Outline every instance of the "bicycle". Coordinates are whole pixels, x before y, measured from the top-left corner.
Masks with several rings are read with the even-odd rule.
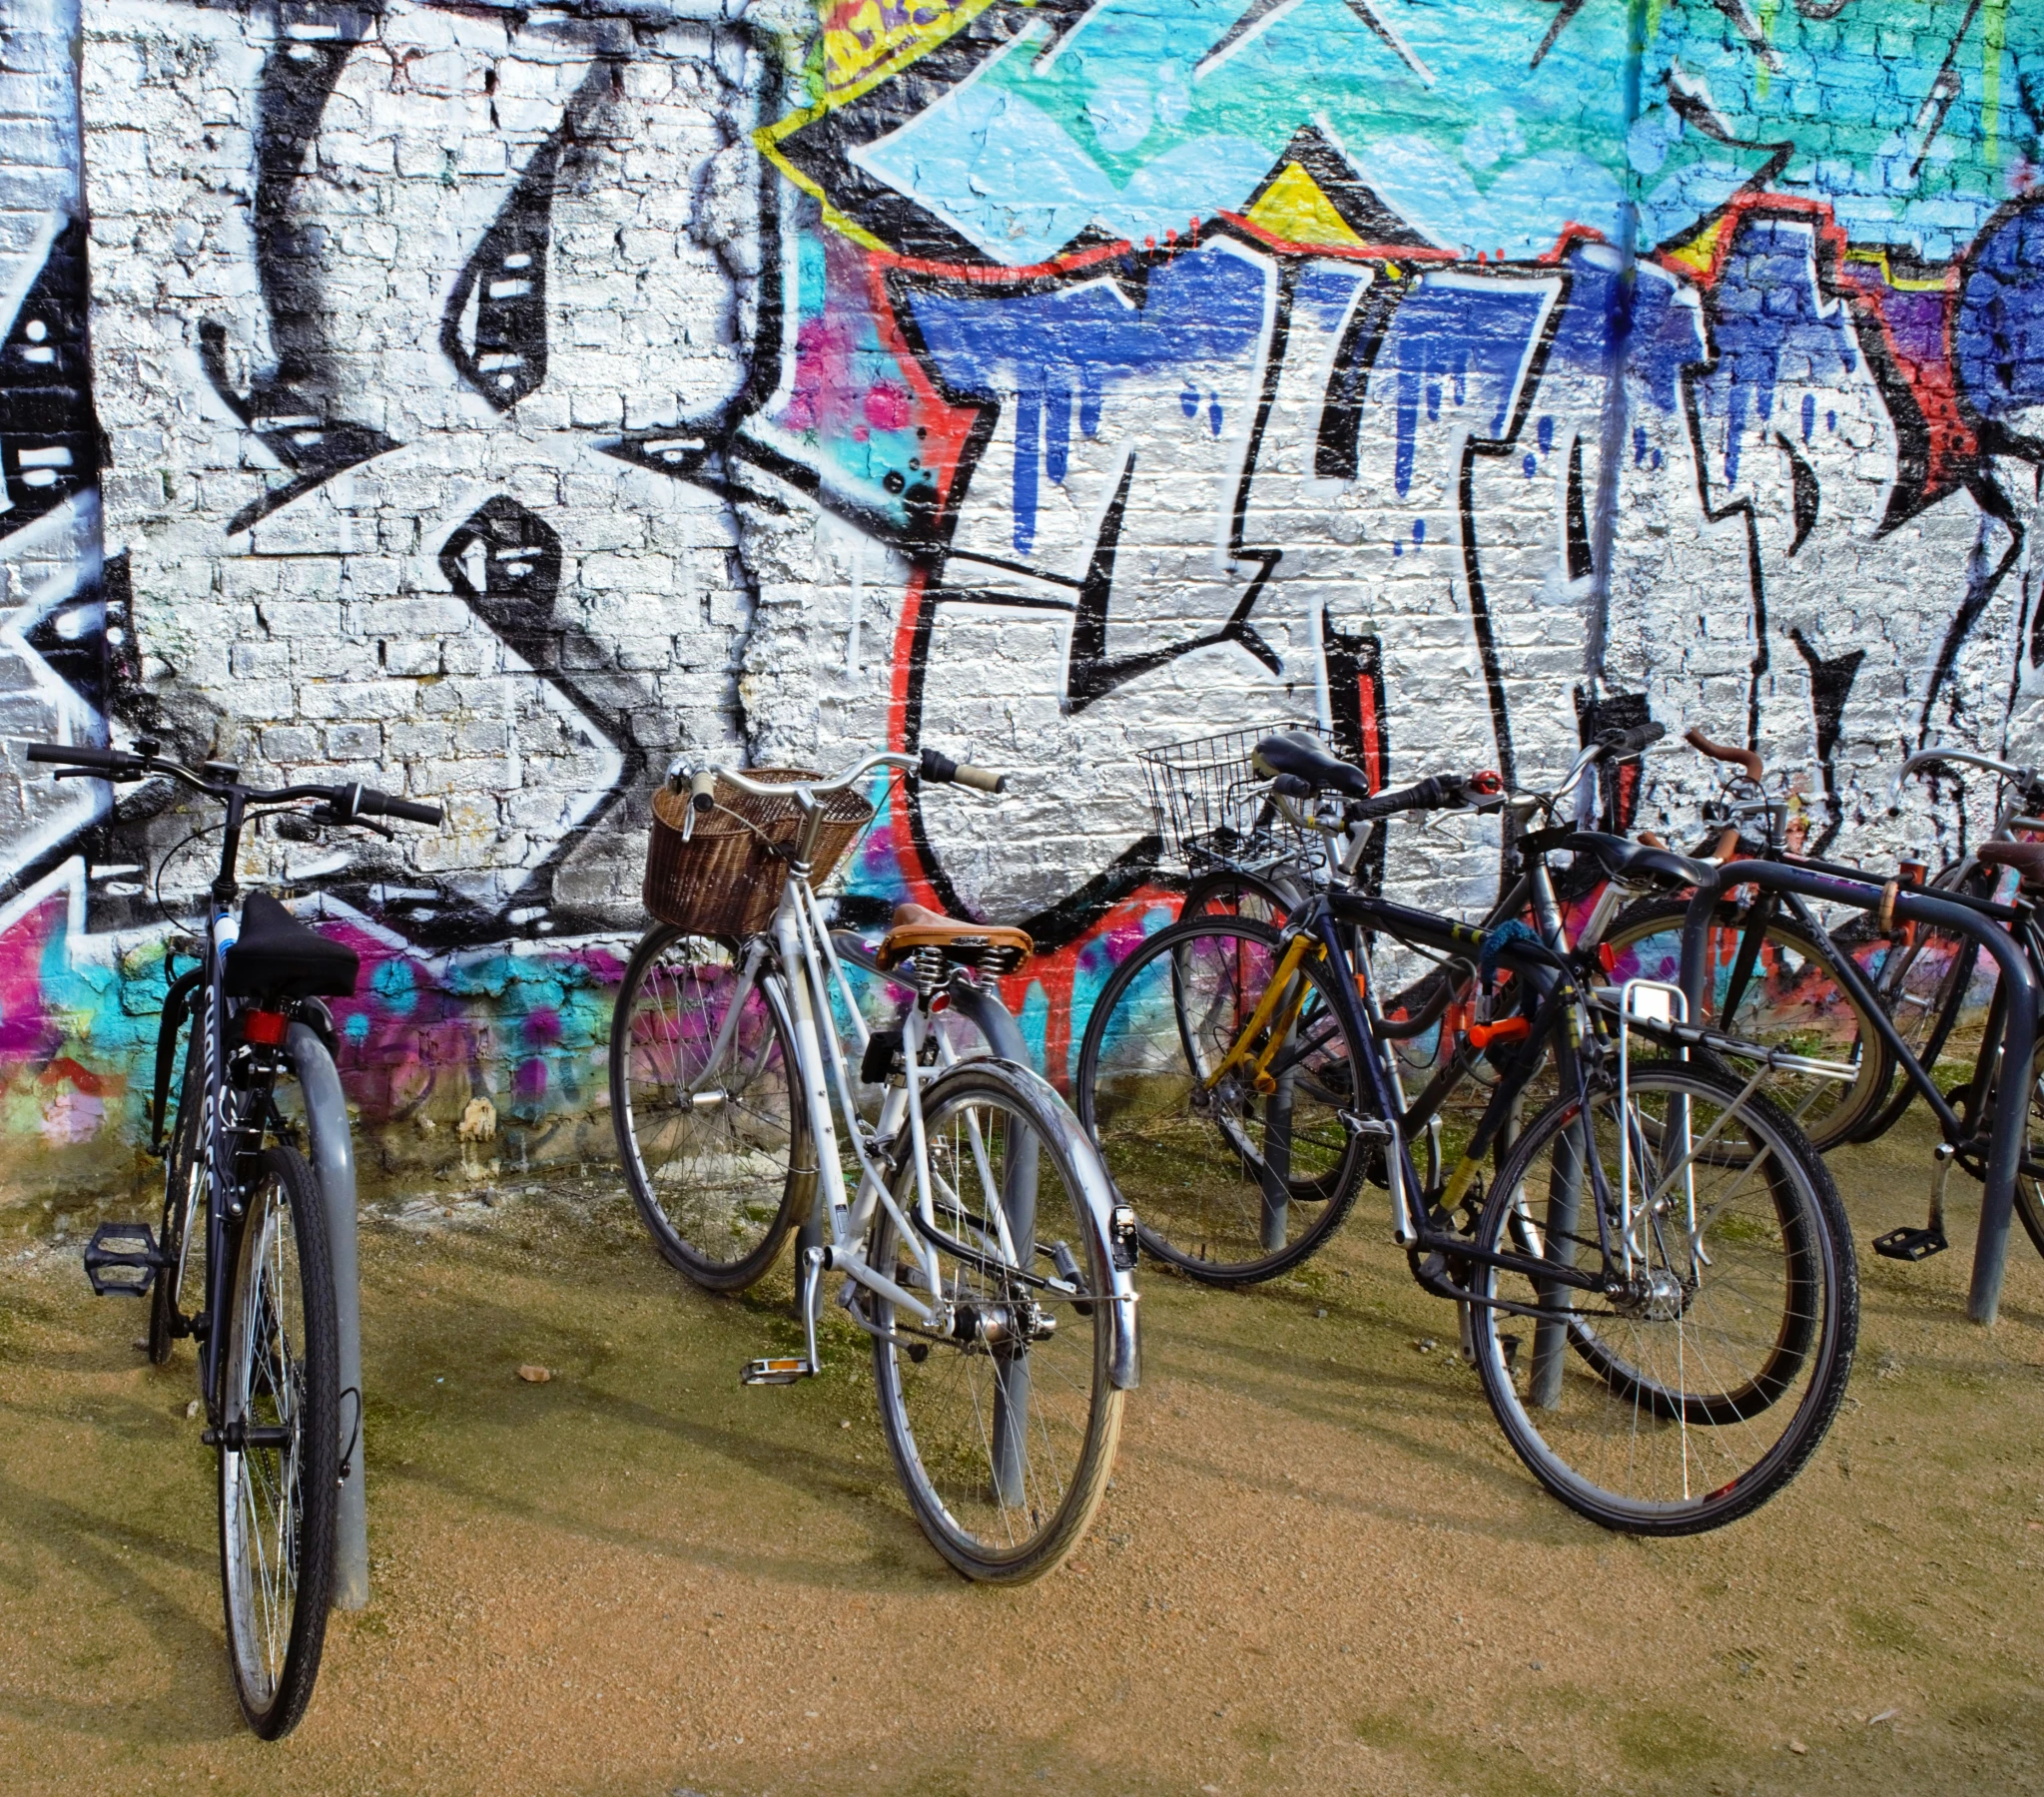
[[[149,1358],[164,1365],[177,1339],[195,1340],[207,1446],[217,1449],[221,1564],[230,1664],[238,1702],[251,1728],[264,1739],[282,1738],[301,1720],[316,1684],[338,1571],[344,1600],[367,1600],[359,1451],[362,1421],[353,1247],[353,1188],[346,1111],[333,1062],[338,1038],[322,997],[353,994],[356,954],[297,922],[274,896],[251,892],[236,916],[240,841],[249,819],[310,806],[313,824],[387,832],[378,817],[438,825],[442,811],[356,785],[252,788],[228,762],[187,768],[142,738],[133,752],[32,743],[26,759],[60,766],[56,778],[95,778],[118,784],[163,777],[226,807],[221,856],[208,896],[199,965],[171,984],[160,1029],[151,1119],[153,1151],[164,1152],[166,1103],[181,1034],[186,1040],[180,1099],[169,1144],[160,1234],[141,1223],[100,1225],[85,1252],[85,1269],[96,1293],[150,1297]],[[280,1083],[300,1084],[315,1172],[277,1098]]]
[[[1689,886],[1708,872],[1683,858],[1557,821],[1572,790],[1601,758],[1639,753],[1646,729],[1589,746],[1554,792],[1504,795],[1488,782],[1437,778],[1372,796],[1360,774],[1306,741],[1267,737],[1255,751],[1277,797],[1307,803],[1323,837],[1350,845],[1278,930],[1245,915],[1198,914],[1160,930],[1120,964],[1100,995],[1080,1053],[1077,1108],[1123,1193],[1137,1201],[1147,1250],[1211,1283],[1243,1284],[1300,1263],[1343,1217],[1365,1175],[1387,1188],[1393,1237],[1423,1289],[1469,1307],[1471,1352],[1488,1400],[1514,1450],[1548,1491],[1605,1527],[1669,1535],[1715,1527],[1753,1509],[1793,1477],[1826,1432],[1848,1379],[1858,1319],[1856,1266],[1835,1189],[1805,1136],[1757,1089],[1770,1071],[1804,1070],[1797,1057],[1685,1022],[1673,988],[1646,980],[1595,992],[1566,938],[1548,855],[1594,855],[1615,878]],[[1407,811],[1510,805],[1518,877],[1484,929],[1387,900],[1356,885],[1357,826]],[[1478,999],[1440,1073],[1408,1104],[1372,961],[1377,936],[1440,959],[1443,986]],[[1480,1121],[1451,1168],[1430,1125],[1480,1059],[1497,1075]],[[1542,1069],[1551,1068],[1555,1094],[1522,1124],[1523,1103]],[[1758,1061],[1751,1078],[1731,1076],[1715,1055]],[[1532,1322],[1532,1352],[1502,1324],[1512,1317]],[[1412,1145],[1428,1138],[1424,1178]],[[1635,1035],[1664,1051],[1636,1056]]]
[[[1032,952],[1026,934],[901,905],[874,962],[911,995],[894,1029],[869,1028],[815,890],[874,815],[855,790],[881,770],[1001,792],[1000,778],[925,750],[921,758],[874,752],[830,779],[785,771],[677,770],[657,799],[647,900],[660,917],[635,951],[617,1000],[609,1047],[614,1128],[632,1197],[663,1255],[700,1286],[726,1292],[755,1284],[798,1228],[804,1356],[757,1358],[740,1375],[747,1385],[788,1385],[822,1371],[818,1334],[825,1278],[842,1275],[838,1305],[871,1340],[883,1431],[915,1515],[940,1554],[969,1579],[1023,1583],[1059,1565],[1090,1525],[1112,1468],[1124,1397],[1139,1379],[1132,1214],[1117,1199],[1091,1143],[1051,1086],[1018,1060],[1020,1034],[1002,1033],[988,986]],[[997,1053],[956,1059],[937,1022],[951,1005],[976,1013]]]
[[[1830,977],[1822,950],[1771,894],[1760,893],[1749,903],[1720,903],[1703,950],[1707,965],[1703,994],[1709,1017],[1740,1039],[1767,1042],[1832,1068],[1831,1074],[1780,1078],[1769,1093],[1799,1124],[1820,1152],[1879,1133],[1894,1077],[1894,1064],[1868,1014],[1879,1002],[1864,1003]],[[1785,794],[1768,794],[1760,755],[1719,744],[1693,728],[1685,738],[1701,755],[1735,768],[1734,778],[1703,807],[1703,837],[1691,855],[1713,866],[1740,854],[1830,868],[1790,853],[1787,836],[1792,809]],[[1627,906],[1604,933],[1623,969],[1660,980],[1679,981],[1687,897],[1662,894]],[[1848,945],[1868,960],[1871,979],[1889,958],[1889,940],[1861,930]]]

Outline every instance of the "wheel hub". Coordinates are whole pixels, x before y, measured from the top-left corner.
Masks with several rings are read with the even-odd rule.
[[[1655,1322],[1678,1322],[1686,1312],[1690,1294],[1676,1277],[1664,1269],[1654,1269],[1634,1275],[1630,1282],[1611,1294],[1615,1307],[1621,1314]]]

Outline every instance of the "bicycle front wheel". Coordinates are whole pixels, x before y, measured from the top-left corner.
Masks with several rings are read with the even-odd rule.
[[[663,1258],[696,1283],[717,1292],[745,1289],[765,1274],[791,1230],[807,1213],[816,1173],[790,1023],[778,985],[758,975],[747,977],[742,960],[721,942],[660,925],[643,938],[629,963],[616,1002],[609,1045],[609,1079],[614,1133],[635,1205]]]
[[[164,1262],[152,1287],[148,1339],[150,1360],[159,1366],[168,1362],[177,1336],[189,1332],[191,1316],[203,1307],[206,1277],[207,1184],[201,1138],[202,1083],[197,1067],[187,1064],[168,1161],[159,1245]],[[203,1039],[194,1034],[194,1046]]]
[[[1369,1145],[1351,1121],[1374,1106],[1358,1096],[1359,1054],[1337,1009],[1327,975],[1309,958],[1266,1007],[1262,1005],[1285,951],[1278,933],[1246,917],[1209,914],[1186,919],[1157,933],[1120,964],[1092,1009],[1077,1064],[1077,1111],[1121,1193],[1137,1210],[1144,1249],[1199,1280],[1236,1286],[1274,1277],[1311,1255],[1348,1214]]]
[[[1844,990],[1815,942],[1779,915],[1768,922],[1742,989],[1727,1013],[1726,1001],[1748,926],[1727,905],[1713,918],[1706,941],[1706,1020],[1731,1035],[1851,1070],[1849,1081],[1783,1071],[1770,1076],[1767,1094],[1792,1118],[1820,1152],[1849,1140],[1872,1119],[1886,1097],[1892,1072],[1891,1059],[1868,1013]],[[1648,901],[1623,915],[1604,938],[1616,957],[1614,977],[1680,981],[1685,900]]]
[[[937,1277],[933,1291],[921,1240],[909,1241],[886,1206],[878,1211],[868,1244],[868,1262],[937,1312],[929,1321],[883,1297],[865,1295],[874,1328],[876,1384],[884,1434],[920,1524],[951,1565],[975,1580],[1020,1584],[1049,1572],[1075,1548],[1100,1503],[1114,1461],[1124,1394],[1110,1382],[1114,1302],[1109,1246],[1085,1204],[1077,1156],[1090,1153],[1047,1084],[1001,1064],[967,1061],[932,1083],[923,1098]],[[918,1216],[918,1180],[912,1152],[893,1179],[894,1200],[906,1217]]]
[[[253,1730],[273,1740],[295,1728],[311,1698],[322,1654],[332,1587],[339,1481],[339,1353],[332,1265],[320,1188],[306,1160],[293,1148],[275,1146],[261,1154],[234,1249],[218,1412],[221,1558],[230,1658],[238,1699]]]
[[[1659,1060],[1631,1066],[1625,1112],[1614,1089],[1552,1105],[1531,1123],[1505,1164],[1479,1222],[1478,1246],[1591,1276],[1589,1287],[1552,1276],[1478,1265],[1472,1271],[1477,1366],[1489,1401],[1512,1446],[1543,1485],[1574,1509],[1607,1527],[1642,1534],[1685,1534],[1712,1528],[1751,1511],[1791,1480],[1823,1437],[1843,1395],[1857,1334],[1857,1268],[1837,1192],[1808,1140],[1776,1106],[1709,1065]],[[1621,1131],[1630,1133],[1631,1230],[1622,1217]]]

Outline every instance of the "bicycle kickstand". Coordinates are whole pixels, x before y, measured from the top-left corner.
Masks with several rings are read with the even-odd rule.
[[[749,1361],[741,1372],[741,1383],[748,1386],[792,1384],[821,1370],[817,1340],[818,1301],[828,1253],[822,1246],[812,1246],[805,1250],[801,1295],[801,1303],[807,1342],[807,1358],[765,1358]]]
[[[1949,1142],[1938,1144],[1934,1152],[1936,1162],[1929,1216],[1926,1226],[1920,1229],[1899,1227],[1874,1239],[1872,1246],[1883,1257],[1912,1262],[1920,1261],[1946,1249],[1948,1245],[1945,1229],[1945,1193],[1956,1151]]]

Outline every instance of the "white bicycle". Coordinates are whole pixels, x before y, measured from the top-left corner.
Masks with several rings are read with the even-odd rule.
[[[1112,1469],[1124,1396],[1138,1379],[1134,1215],[1118,1202],[1096,1151],[1056,1091],[1024,1065],[992,983],[1032,951],[1024,932],[953,919],[916,905],[899,906],[876,955],[832,934],[814,890],[874,816],[863,790],[880,770],[1001,792],[1001,779],[926,750],[920,757],[874,752],[832,779],[785,771],[677,770],[657,798],[646,895],[659,923],[638,943],[616,1002],[609,1053],[614,1128],[634,1201],[663,1255],[704,1288],[731,1292],[757,1282],[798,1227],[805,1357],[755,1359],[741,1374],[747,1385],[790,1384],[819,1371],[817,1332],[827,1275],[843,1276],[836,1301],[872,1340],[877,1397],[890,1452],[920,1523],[952,1566],[973,1579],[1021,1583],[1053,1569],[1084,1535]],[[848,959],[882,974],[905,995],[894,1029],[870,1028],[847,971]],[[961,1059],[939,1019],[947,1009],[976,1020],[995,1052]]]

